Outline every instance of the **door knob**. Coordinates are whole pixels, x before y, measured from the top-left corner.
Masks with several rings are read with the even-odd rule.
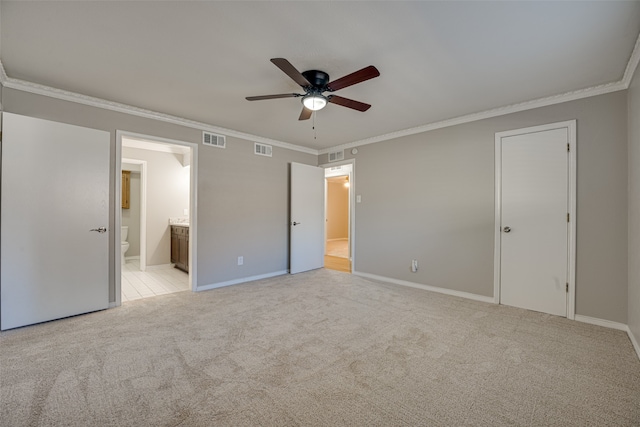
[[[95,231],[99,233],[105,233],[107,232],[107,228],[105,227],[98,227],[100,228],[96,228],[89,230],[91,231]]]
[[[301,224],[300,222],[295,222],[295,221],[291,224],[294,226]]]
[[[505,233],[509,233],[511,230],[512,229],[508,226],[505,226],[503,229],[503,230]]]

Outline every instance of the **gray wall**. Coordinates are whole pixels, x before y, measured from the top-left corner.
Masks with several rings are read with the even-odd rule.
[[[496,132],[568,120],[577,119],[577,237],[576,314],[627,323],[627,102],[626,91],[608,94],[483,120],[359,147],[355,157],[346,149],[346,158],[356,158],[356,192],[363,200],[355,205],[355,271],[486,296],[493,297],[494,203],[494,144]],[[418,273],[410,273],[410,259],[419,259]],[[393,171],[394,179],[390,179],[386,171]],[[323,154],[320,165],[328,160]]]
[[[189,182],[190,176],[190,168],[182,166],[182,155],[127,147],[123,147],[121,157],[147,161],[147,210],[146,237],[147,245],[146,262],[148,266],[170,264],[170,245],[171,241],[169,221],[169,217],[182,217],[184,210],[189,208],[190,188]]]
[[[273,158],[252,155],[254,143],[229,136],[227,140],[228,148],[223,150],[200,145],[198,164],[198,266],[197,285],[200,286],[285,270],[288,265],[288,214],[289,162],[296,162],[317,165],[317,156],[274,147]],[[83,105],[11,89],[4,87],[2,104],[5,111],[28,116],[109,131],[112,143],[111,153],[110,208],[111,214],[109,228],[113,230],[115,222],[115,139],[117,130],[200,144],[202,135],[200,130]],[[115,234],[110,235],[110,270],[113,275],[115,261],[114,256]],[[110,276],[110,301],[115,301],[115,278]],[[245,255],[245,266],[236,266],[238,255]]]
[[[258,156],[253,154],[253,142],[231,138],[227,138],[227,149],[204,147],[199,150],[198,217],[198,268],[199,282],[203,284],[216,283],[273,272],[288,270],[289,214],[289,176],[290,162],[295,162],[316,165],[318,157],[273,146],[273,157]],[[244,256],[244,265],[237,266],[237,256]],[[199,278],[206,277],[208,282]]]
[[[629,203],[629,242],[628,249],[629,271],[628,306],[628,325],[637,343],[640,344],[640,72],[637,68],[628,93],[629,143],[629,193],[628,197]]]

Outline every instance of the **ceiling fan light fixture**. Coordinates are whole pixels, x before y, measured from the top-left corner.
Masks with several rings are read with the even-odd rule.
[[[320,94],[310,94],[303,97],[302,100],[303,105],[309,110],[316,111],[320,110],[326,106],[327,102],[327,98]]]

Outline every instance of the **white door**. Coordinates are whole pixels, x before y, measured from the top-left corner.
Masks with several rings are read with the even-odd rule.
[[[324,169],[303,164],[291,163],[290,232],[290,273],[293,274],[324,267]]]
[[[3,120],[0,246],[1,253],[0,296],[1,311],[0,326],[3,330],[108,308],[108,258],[109,236],[108,232],[110,133],[12,114],[4,113]]]
[[[569,275],[569,215],[570,210],[569,195],[570,182],[569,171],[569,131],[566,126],[555,129],[536,131],[501,137],[497,151],[501,151],[501,179],[499,183],[501,194],[499,236],[500,258],[500,303],[566,317]]]

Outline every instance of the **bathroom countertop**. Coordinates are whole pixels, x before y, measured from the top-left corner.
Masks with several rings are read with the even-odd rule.
[[[182,217],[179,217],[175,218],[169,218],[169,225],[172,226],[176,226],[189,227],[189,218]]]

